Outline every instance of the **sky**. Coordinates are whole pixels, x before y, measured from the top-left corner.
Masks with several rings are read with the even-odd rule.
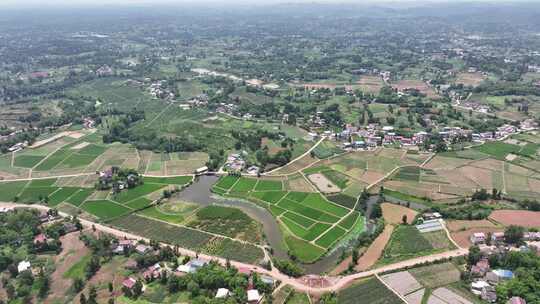
[[[368,3],[393,2],[419,2],[421,1],[409,0],[324,0],[0,0],[0,7],[33,7],[80,6],[129,5],[146,5],[169,4],[221,4],[221,5],[233,3],[247,5],[253,5],[287,3],[311,3],[315,2],[320,3]],[[421,2],[455,2],[455,0],[424,0]],[[500,2],[500,0],[476,0],[484,2]]]

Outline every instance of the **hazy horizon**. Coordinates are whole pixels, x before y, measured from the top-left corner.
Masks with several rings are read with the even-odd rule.
[[[45,3],[41,0],[4,0],[0,2],[0,7],[22,8],[37,7],[43,8],[46,7],[76,7],[83,6],[87,7],[92,6],[126,6],[171,5],[216,5],[220,6],[237,5],[259,6],[263,5],[284,4],[307,4],[311,3],[322,4],[400,4],[414,4],[445,3],[468,2],[499,3],[524,2],[539,2],[537,1],[515,0],[423,0],[419,1],[411,0],[384,0],[380,1],[374,0],[297,0],[236,0],[232,1],[216,0],[47,0]]]

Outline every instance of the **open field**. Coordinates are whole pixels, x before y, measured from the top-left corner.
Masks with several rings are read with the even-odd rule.
[[[383,254],[384,250],[391,238],[394,229],[394,225],[386,225],[383,231],[374,241],[368,248],[364,254],[359,258],[358,263],[355,268],[358,271],[363,271],[368,269],[374,265],[379,259]]]
[[[477,86],[486,79],[486,77],[480,73],[476,72],[477,73],[459,73],[455,81],[456,84],[462,84],[465,86],[470,86],[475,87]]]
[[[200,209],[195,213],[195,217],[189,220],[188,226],[201,230],[234,238],[239,239],[253,243],[260,243],[262,240],[262,230],[259,224],[239,209],[219,206],[209,206]]]
[[[418,212],[406,207],[399,205],[388,203],[382,203],[381,206],[384,218],[386,223],[393,224],[402,224],[403,215],[407,217],[407,223],[410,224],[413,222]]]
[[[339,304],[354,304],[359,303],[360,298],[362,302],[374,304],[400,304],[404,302],[376,278],[369,278],[356,282],[339,292],[338,297]]]
[[[452,263],[448,262],[447,263],[435,264],[411,269],[409,271],[424,287],[435,288],[451,284],[460,280],[460,271]]]
[[[380,76],[362,76],[358,82],[357,82],[360,86],[360,87],[363,91],[371,93],[378,94],[380,90],[383,86],[384,84]]]
[[[132,209],[125,207],[121,205],[108,200],[97,200],[95,201],[87,201],[82,204],[80,208],[93,215],[103,220],[109,220],[120,216],[129,213]]]
[[[540,212],[521,210],[497,210],[492,212],[489,218],[493,220],[506,226],[513,225],[517,225],[530,228],[536,228],[540,227]]]
[[[115,219],[111,223],[112,225],[143,236],[155,240],[172,244],[177,244],[182,247],[207,254],[219,256],[246,263],[255,263],[263,257],[263,253],[261,249],[252,245],[243,244],[239,242],[213,236],[204,232],[198,231],[176,226],[134,215],[129,215]]]
[[[324,175],[320,173],[315,173],[308,176],[309,180],[323,193],[331,194],[332,193],[336,193],[340,192],[340,189],[331,181]]]
[[[424,82],[420,80],[408,79],[410,80],[401,80],[396,83],[392,84],[392,87],[397,89],[398,91],[402,91],[408,89],[415,89],[424,94],[429,98],[433,99],[437,99],[441,97],[434,91],[434,89],[429,86]]]
[[[446,235],[445,231],[440,231],[425,233],[420,233],[415,226],[404,225],[400,225],[393,232],[390,240],[384,249],[383,258],[378,262],[384,264],[425,255],[450,249],[454,247]]]

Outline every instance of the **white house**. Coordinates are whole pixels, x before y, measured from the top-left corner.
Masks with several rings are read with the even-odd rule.
[[[217,291],[215,298],[224,298],[228,297],[230,293],[228,289],[224,288],[219,288]]]
[[[30,269],[31,265],[32,264],[28,261],[21,261],[18,265],[18,267],[17,268],[19,273],[26,271],[26,270]]]
[[[261,297],[258,291],[259,290],[252,289],[247,291],[247,297],[248,303],[259,303],[261,299]]]

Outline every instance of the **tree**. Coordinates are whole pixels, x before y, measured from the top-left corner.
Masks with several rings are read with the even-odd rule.
[[[143,286],[140,280],[137,280],[133,288],[133,292],[132,290],[133,296],[134,298],[138,298],[142,293],[142,290]]]
[[[356,265],[358,261],[359,257],[359,255],[357,250],[353,250],[352,253],[352,264]]]
[[[519,226],[513,225],[510,226],[506,228],[504,233],[505,241],[510,244],[518,244],[522,241],[524,234],[524,228]]]
[[[96,287],[92,285],[89,289],[89,294],[87,303],[90,304],[97,304],[97,291]]]
[[[402,223],[405,225],[407,225],[408,221],[407,215],[405,213],[402,217]]]
[[[83,292],[80,297],[80,304],[87,304],[87,300],[85,295]]]
[[[380,218],[382,215],[382,209],[379,203],[372,205],[371,215],[370,213],[370,218],[373,219]]]
[[[108,288],[109,292],[111,292],[112,294],[113,290],[113,286],[112,282],[109,282],[108,284]]]
[[[468,263],[470,266],[474,265],[481,259],[482,255],[479,247],[477,246],[471,246],[469,249],[468,259]]]

